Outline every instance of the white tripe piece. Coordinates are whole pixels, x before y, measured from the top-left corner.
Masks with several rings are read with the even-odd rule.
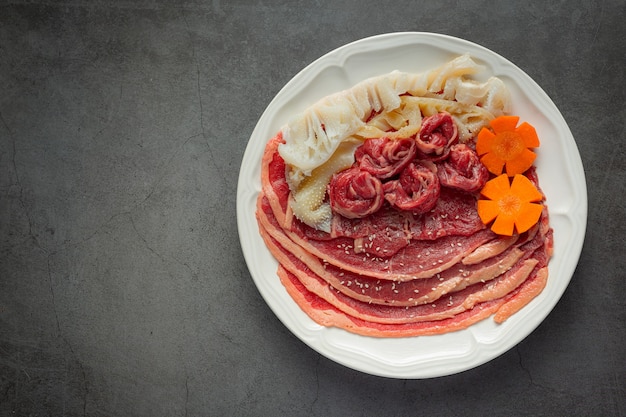
[[[457,102],[468,105],[478,105],[491,113],[496,117],[510,111],[510,95],[506,86],[502,80],[496,77],[491,77],[486,81],[480,84],[474,80],[469,80],[461,78],[454,78],[447,81],[444,87],[444,96],[448,95],[447,90],[453,91],[452,95]]]
[[[326,189],[329,182],[333,174],[339,171],[349,168],[355,161],[354,154],[355,148],[361,144],[361,140],[345,140],[339,146],[336,152],[323,164],[315,169],[312,174],[304,179],[300,184],[297,190],[291,193],[289,202],[292,212],[302,221],[306,224],[314,226],[316,229],[330,232],[331,227],[332,213],[330,205],[325,199]]]
[[[477,73],[483,68],[465,54],[450,61],[436,69],[417,74],[396,71],[364,80],[351,88],[323,98],[292,119],[281,130],[284,141],[277,150],[287,165],[286,178],[292,192],[291,208],[296,217],[313,227],[323,230],[327,227],[328,207],[319,206],[319,198],[311,199],[300,194],[300,184],[313,174],[314,170],[327,162],[336,152],[343,141],[385,136],[392,138],[411,137],[419,131],[422,118],[441,111],[448,111],[457,123],[462,141],[468,140],[492,119],[508,111],[510,98],[505,85],[500,79],[493,77],[482,83],[464,77]],[[318,178],[311,183],[317,183],[315,196],[323,189]],[[305,195],[311,195],[311,189],[307,188]],[[324,177],[330,179],[326,168]],[[373,112],[375,116],[367,123]],[[395,130],[388,135],[387,130]],[[306,202],[315,200],[315,204]]]
[[[396,73],[392,73],[387,75],[366,80],[347,90],[327,96],[310,107],[303,113],[291,119],[287,125],[282,128],[282,132],[285,143],[279,146],[279,152],[287,164],[303,172],[305,176],[329,159],[342,141],[355,133],[365,125],[365,121],[373,111],[391,110],[397,108],[400,104],[400,93],[396,92],[392,79]]]

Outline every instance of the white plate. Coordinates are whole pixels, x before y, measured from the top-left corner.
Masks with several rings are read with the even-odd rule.
[[[587,213],[587,194],[583,168],[575,141],[562,115],[546,93],[526,74],[512,63],[488,49],[464,40],[443,35],[427,33],[393,33],[363,39],[341,47],[325,55],[302,70],[272,100],[253,131],[242,161],[237,192],[237,208],[238,226],[243,253],[251,274],[260,293],[276,315],[298,338],[321,354],[348,367],[374,375],[397,378],[427,378],[447,375],[470,369],[495,358],[513,347],[534,330],[548,315],[560,298],[568,285],[579,259],[585,233]],[[493,75],[500,77],[511,90],[513,104],[512,113],[535,126],[541,141],[536,163],[541,185],[546,196],[554,232],[554,255],[549,264],[550,275],[546,289],[527,306],[501,325],[496,325],[491,318],[478,323],[467,329],[443,335],[393,339],[363,337],[338,329],[319,326],[304,314],[283,288],[276,274],[277,264],[260,237],[255,216],[255,202],[260,188],[260,163],[265,144],[293,116],[326,95],[349,88],[364,79],[396,70],[421,73],[466,52],[486,68],[480,79]]]

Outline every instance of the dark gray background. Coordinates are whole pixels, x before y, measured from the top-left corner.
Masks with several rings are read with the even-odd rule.
[[[623,1],[536,1],[532,3],[483,1],[288,1],[184,2],[103,0],[0,2],[0,416],[134,416],[399,415],[626,416],[625,200],[623,194],[626,183],[625,124],[626,5]],[[307,64],[336,47],[367,36],[396,31],[431,31],[464,38],[489,48],[511,60],[538,82],[561,110],[578,144],[586,173],[589,199],[588,229],[580,263],[563,298],[541,326],[516,347],[489,363],[461,374],[429,380],[395,380],[367,375],[338,365],[308,348],[280,323],[257,292],[240,250],[235,216],[236,186],[241,158],[256,121],[277,91]]]

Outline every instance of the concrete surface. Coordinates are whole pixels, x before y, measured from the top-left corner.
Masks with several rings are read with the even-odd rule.
[[[626,183],[625,130],[626,5],[623,1],[486,2],[477,0],[425,2],[391,1],[308,2],[266,1],[32,1],[0,2],[0,416],[298,416],[399,415],[626,416],[625,207],[623,194]],[[558,105],[576,138],[586,172],[589,195],[588,231],[580,262],[568,290],[544,323],[516,347],[490,363],[461,374],[429,380],[395,380],[366,375],[337,364],[306,347],[276,319],[255,288],[240,250],[235,213],[235,193],[240,161],[256,121],[277,91],[306,64],[340,45],[366,36],[395,31],[431,31],[468,39],[504,55],[532,76]]]

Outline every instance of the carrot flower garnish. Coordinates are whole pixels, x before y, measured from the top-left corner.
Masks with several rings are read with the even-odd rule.
[[[497,234],[511,236],[515,232],[522,233],[528,230],[538,222],[543,208],[543,204],[536,204],[544,198],[542,194],[526,176],[519,174],[515,175],[511,183],[507,174],[502,174],[487,182],[481,191],[482,196],[487,198],[478,200],[477,211],[484,224],[488,224],[493,221],[491,230]]]
[[[537,155],[529,148],[535,148],[539,146],[539,140],[534,127],[525,122],[517,126],[520,117],[514,116],[500,116],[490,122],[491,129],[483,128],[477,135],[476,150],[482,162],[490,172],[496,175],[501,175],[505,166],[507,175],[512,177],[517,174],[521,174],[531,167]]]

